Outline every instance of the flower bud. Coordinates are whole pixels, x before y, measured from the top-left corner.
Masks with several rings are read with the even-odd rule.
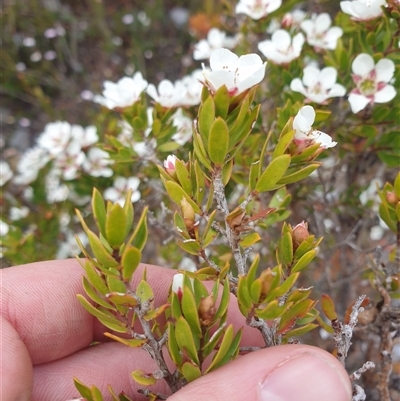
[[[262,284],[261,289],[260,300],[262,300],[268,293],[269,292],[274,275],[270,267],[260,273],[259,281],[260,279]]]
[[[177,178],[175,167],[175,163],[177,159],[178,160],[176,156],[174,155],[169,155],[166,160],[165,159],[163,163],[166,171],[172,178]]]
[[[390,191],[389,190],[386,194],[386,199],[389,204],[396,205],[399,201],[399,200],[395,193]]]
[[[186,228],[190,231],[193,230],[195,222],[195,213],[193,208],[190,203],[185,199],[187,198],[183,198],[181,202],[181,208]]]
[[[210,295],[206,297],[201,299],[198,310],[200,321],[203,326],[207,326],[211,323],[213,318],[214,318],[216,311],[214,298],[212,294],[210,294]]]
[[[172,291],[176,293],[180,301],[182,299],[183,291],[183,283],[184,275],[180,273],[174,275],[172,285]]]
[[[294,249],[297,249],[301,243],[309,237],[308,225],[309,224],[303,221],[294,227],[292,233],[292,237]]]

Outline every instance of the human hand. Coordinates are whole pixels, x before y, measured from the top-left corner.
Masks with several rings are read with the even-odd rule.
[[[143,349],[130,349],[116,342],[110,342],[102,335],[107,329],[82,308],[76,297],[77,293],[84,293],[81,282],[83,270],[76,260],[71,260],[43,262],[9,268],[1,270],[0,292],[1,296],[1,362],[2,366],[1,397],[2,401],[63,401],[79,396],[71,378],[75,376],[84,383],[99,387],[107,400],[107,385],[111,384],[116,393],[123,390],[136,400],[144,399],[137,391],[138,386],[130,377],[130,372],[138,368],[151,372],[158,368]],[[321,349],[304,345],[284,345],[250,353],[191,383],[170,397],[170,401],[198,401],[202,400],[229,401],[253,400],[258,401],[351,401],[351,386],[347,373],[334,357]],[[174,271],[152,265],[147,271],[147,277],[154,290],[159,304],[165,302]],[[263,345],[258,331],[246,326],[233,298],[230,319],[237,329],[244,325],[243,345]],[[155,387],[158,392],[168,394],[167,385],[160,380]],[[93,341],[99,341],[103,344],[89,346]]]

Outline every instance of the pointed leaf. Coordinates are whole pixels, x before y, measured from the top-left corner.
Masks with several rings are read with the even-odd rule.
[[[314,258],[316,255],[317,251],[314,249],[304,254],[295,264],[292,268],[291,271],[293,273],[298,272],[305,268]]]
[[[94,216],[97,226],[104,237],[106,236],[105,232],[106,218],[106,212],[104,199],[102,197],[99,191],[95,188],[93,188],[92,201],[91,205]]]
[[[189,383],[195,380],[201,376],[201,371],[199,367],[197,365],[190,361],[186,362],[182,365],[181,371],[184,377],[187,381]]]
[[[184,318],[183,315],[177,319],[175,326],[175,335],[177,343],[182,352],[186,351],[190,358],[199,366],[199,361],[197,352],[197,348],[193,334],[193,333],[189,324]]]
[[[223,359],[228,351],[230,346],[231,346],[233,338],[233,326],[231,323],[227,328],[225,332],[222,340],[218,350],[214,356],[211,363],[207,369],[206,368],[205,374],[208,373],[214,369],[219,366],[219,362]]]
[[[141,251],[137,248],[133,246],[128,245],[125,249],[122,255],[121,261],[122,267],[122,277],[125,282],[129,282],[137,268],[141,260]]]
[[[264,192],[272,189],[276,186],[277,182],[281,179],[287,170],[290,165],[291,159],[290,155],[285,154],[273,159],[265,170],[260,176],[255,188],[256,192]]]
[[[175,203],[179,206],[181,205],[181,202],[184,197],[192,207],[197,214],[201,214],[201,212],[198,206],[190,197],[180,186],[178,183],[171,181],[165,181],[164,179],[164,185],[168,194]]]
[[[208,153],[211,160],[216,166],[222,166],[226,157],[229,143],[229,130],[227,125],[225,121],[219,116],[213,123],[211,127],[209,136],[208,141]]]
[[[106,332],[105,331],[104,336],[105,336],[125,345],[134,348],[139,348],[141,347],[149,341],[146,339],[130,339],[122,338],[110,333]]]
[[[140,370],[136,370],[132,372],[131,371],[131,375],[134,380],[139,384],[145,386],[150,386],[155,384],[157,380],[153,375],[145,372],[146,371]]]

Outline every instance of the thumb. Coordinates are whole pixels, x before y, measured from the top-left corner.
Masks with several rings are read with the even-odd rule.
[[[315,347],[304,345],[283,345],[276,347],[265,349],[245,355],[213,372],[202,377],[186,386],[168,399],[170,401],[200,401],[204,400],[223,401],[227,400],[234,401],[250,400],[255,401],[351,401],[352,395],[350,380],[345,370],[335,358],[324,350]]]

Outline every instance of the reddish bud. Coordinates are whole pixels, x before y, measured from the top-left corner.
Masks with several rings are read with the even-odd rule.
[[[389,190],[386,194],[386,199],[389,204],[396,205],[399,201],[399,200],[395,193],[390,191]]]
[[[271,269],[267,267],[267,269],[263,271],[260,275],[259,280],[261,280],[262,285],[261,286],[261,290],[260,299],[262,300],[268,293],[271,287],[271,284],[274,277],[274,275]]]
[[[175,163],[177,159],[178,160],[176,156],[174,155],[169,155],[166,160],[164,160],[163,164],[166,171],[172,178],[177,178],[175,167]]]
[[[212,294],[210,294],[210,295],[206,297],[201,299],[198,310],[200,321],[203,326],[207,326],[211,323],[213,318],[214,318],[216,311],[214,298]]]
[[[195,213],[193,208],[190,203],[185,199],[187,198],[183,198],[181,202],[181,208],[186,228],[190,231],[193,230],[195,223]]]
[[[303,221],[294,227],[292,233],[293,245],[296,250],[300,244],[309,237],[308,225],[309,224]]]

